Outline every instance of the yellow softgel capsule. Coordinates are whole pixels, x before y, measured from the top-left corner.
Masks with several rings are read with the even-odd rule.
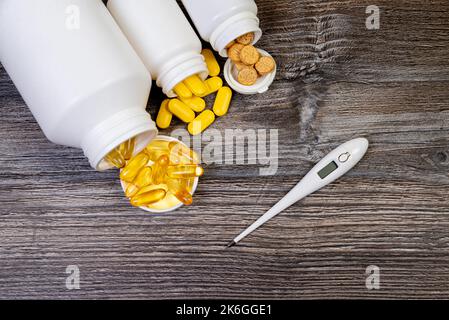
[[[169,142],[162,140],[155,139],[150,142],[150,143],[145,149],[145,151],[150,158],[151,161],[156,162],[157,159],[161,156],[165,154],[169,154],[170,150],[169,149]]]
[[[212,94],[218,91],[223,85],[223,80],[219,77],[212,77],[203,82],[206,84],[207,90],[205,94],[200,97],[204,97]]]
[[[169,110],[177,117],[184,122],[188,123],[194,120],[195,116],[195,114],[193,110],[179,99],[171,99],[168,105]]]
[[[131,183],[132,184],[128,184],[127,188],[126,186],[125,194],[127,198],[131,198],[139,192],[139,187]]]
[[[211,125],[215,120],[215,115],[212,111],[208,110],[205,110],[188,125],[188,130],[191,135],[197,135],[201,133]]]
[[[221,88],[218,91],[214,104],[213,108],[213,112],[218,116],[223,116],[228,112],[232,97],[232,91],[229,87],[225,86]]]
[[[120,151],[116,148],[117,149],[112,150],[105,158],[106,161],[112,165],[120,169],[121,168],[125,166],[126,162],[123,156]]]
[[[170,161],[171,163],[180,164],[180,163],[187,164],[196,164],[200,163],[198,154],[193,150],[182,144],[176,141],[173,141],[168,144],[170,155]]]
[[[162,129],[165,129],[169,127],[171,123],[173,114],[169,111],[168,107],[169,99],[165,99],[162,103],[160,107],[158,115],[156,121],[157,126]]]
[[[204,169],[200,166],[196,165],[192,164],[194,165],[172,165],[168,166],[167,171],[167,173],[168,177],[176,179],[188,179],[202,176],[204,173]]]
[[[204,99],[195,96],[195,97],[190,98],[186,99],[181,99],[181,101],[191,108],[193,111],[198,112],[202,112],[206,107],[206,103]]]
[[[182,82],[178,83],[173,89],[173,90],[178,97],[183,98],[189,98],[193,96],[192,91],[190,91],[188,87]]]
[[[152,168],[150,167],[144,167],[138,174],[134,180],[133,179],[133,184],[140,188],[147,186],[151,183],[152,177]]]
[[[129,160],[132,156],[134,152],[135,144],[135,138],[132,138],[125,142],[120,145],[120,152],[125,160]]]
[[[155,203],[163,199],[166,195],[166,191],[163,189],[155,189],[148,192],[139,194],[131,198],[131,204],[136,207],[145,206]]]
[[[207,67],[209,72],[209,76],[213,77],[214,76],[218,76],[220,72],[220,67],[213,53],[210,49],[203,49],[202,51],[202,55],[204,56]]]
[[[120,174],[120,179],[126,182],[130,182],[131,183],[138,174],[142,168],[146,166],[149,161],[149,158],[147,154],[143,153],[140,153],[137,155],[129,161],[127,165],[125,166]]]
[[[207,87],[205,84],[198,75],[192,75],[184,80],[183,82],[187,87],[195,96],[199,96],[200,97],[207,92]]]
[[[153,167],[152,182],[155,184],[160,184],[164,182],[166,174],[166,171],[169,164],[169,159],[168,155],[165,154],[158,158]]]
[[[193,199],[192,195],[189,190],[189,186],[191,182],[191,180],[183,179],[167,179],[166,184],[169,191],[180,201],[185,205],[189,206],[193,203]]]

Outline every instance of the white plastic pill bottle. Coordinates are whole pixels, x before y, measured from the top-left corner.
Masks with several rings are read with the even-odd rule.
[[[181,0],[201,36],[205,41],[210,42],[214,50],[218,52],[223,57],[227,57],[227,53],[226,46],[238,37],[247,33],[254,32],[255,36],[253,44],[259,40],[262,34],[259,24],[259,20],[257,16],[258,10],[257,6],[254,0]]]
[[[111,16],[101,0],[0,0],[0,60],[49,140],[55,143],[83,149],[92,167],[98,170],[106,170],[111,166],[103,159],[110,151],[122,143],[133,137],[137,137],[137,149],[142,148],[157,135],[157,129],[149,114],[145,110],[151,86],[151,76]]]
[[[191,76],[197,74],[204,80],[208,75],[208,70],[201,52],[202,45],[200,40],[179,6],[175,0],[108,0],[107,7],[152,75],[157,84],[168,97],[176,97],[173,89],[176,85]]]

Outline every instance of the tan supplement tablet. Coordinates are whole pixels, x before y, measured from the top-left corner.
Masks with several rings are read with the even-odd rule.
[[[247,45],[242,48],[240,52],[240,61],[247,65],[252,65],[256,64],[259,60],[260,59],[260,55],[258,51],[255,47],[251,45]]]
[[[244,44],[242,45],[247,45],[251,44],[254,40],[255,36],[253,32],[252,32],[245,34],[241,36],[236,39],[237,43]]]
[[[275,68],[275,62],[273,58],[271,57],[261,57],[259,61],[255,64],[255,67],[258,72],[261,76],[263,76],[272,72]]]
[[[240,71],[245,68],[251,67],[253,66],[249,66],[241,62],[235,62],[234,65],[237,71]]]
[[[235,41],[232,41],[224,48],[228,49],[233,45],[235,44]]]
[[[258,78],[258,74],[256,70],[252,67],[248,67],[243,69],[238,73],[238,79],[237,77],[238,82],[244,85],[249,86],[255,84]]]
[[[240,57],[240,53],[241,51],[244,47],[244,45],[236,43],[235,42],[228,50],[228,55],[230,59],[234,62],[241,62]]]

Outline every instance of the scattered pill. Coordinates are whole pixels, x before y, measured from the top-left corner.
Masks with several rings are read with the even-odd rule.
[[[154,189],[154,190],[144,193],[139,194],[131,198],[131,204],[136,207],[145,206],[155,203],[163,199],[166,195],[166,191],[163,189]]]
[[[141,188],[147,186],[151,183],[152,175],[152,168],[150,167],[144,167],[138,174],[134,180],[133,179],[133,184],[138,187]]]
[[[120,174],[121,181],[122,180],[128,182],[132,182],[142,168],[148,164],[149,158],[145,153],[139,153],[138,155],[131,159],[123,169]]]
[[[264,56],[266,57],[261,57],[257,63],[256,62],[255,67],[258,72],[261,76],[263,76],[272,72],[275,68],[276,63],[272,57]]]
[[[211,125],[215,120],[215,115],[212,111],[208,110],[205,110],[199,115],[191,122],[190,122],[188,126],[188,130],[191,135],[197,135],[201,133]]]
[[[176,141],[173,141],[169,143],[170,156],[170,162],[177,163],[192,164],[196,164],[200,163],[198,154],[193,150],[180,143]]]
[[[204,97],[212,94],[219,90],[223,85],[223,80],[219,77],[211,77],[204,82],[206,85],[208,90],[207,91],[202,97]]]
[[[120,169],[121,168],[125,166],[126,162],[124,158],[118,149],[117,148],[113,150],[105,157],[105,160],[112,165]]]
[[[251,86],[251,85],[255,84],[258,78],[258,74],[256,70],[252,67],[248,67],[239,71],[237,80],[240,83],[247,86]]]
[[[256,64],[259,60],[260,58],[260,54],[259,52],[254,46],[250,45],[246,45],[241,49],[240,54],[240,61],[245,64],[248,65],[252,65]]]
[[[203,50],[202,51],[202,55],[204,56],[207,67],[209,72],[209,76],[213,77],[214,76],[218,76],[220,73],[220,66],[217,61],[213,53],[210,49],[205,49]]]
[[[193,96],[192,92],[189,89],[183,82],[181,82],[175,86],[173,90],[178,97],[183,98],[189,98]]]
[[[189,186],[190,180],[184,179],[168,179],[166,182],[167,187],[170,192],[180,201],[185,205],[188,206],[192,204],[193,203],[193,199],[191,194],[189,191]]]
[[[241,62],[240,55],[241,51],[244,47],[244,45],[238,43],[234,43],[228,50],[228,57],[234,62]]]
[[[135,144],[135,138],[132,138],[127,141],[121,144],[120,147],[120,152],[125,160],[129,160],[132,156],[134,152]]]
[[[249,67],[249,66],[243,63],[239,62],[235,63],[234,62],[234,66],[238,72],[239,71],[240,71],[245,68]]]
[[[236,39],[237,42],[244,45],[248,45],[252,43],[254,40],[255,36],[253,32],[251,32],[246,34],[245,34],[241,36]]]
[[[228,44],[225,48],[228,49],[233,45],[235,44],[235,41],[232,41],[229,43]]]
[[[202,112],[206,107],[206,102],[200,97],[196,97],[196,96],[191,98],[185,99],[181,99],[181,101],[191,108],[193,111],[198,112]]]
[[[151,161],[156,162],[157,159],[164,154],[170,153],[169,152],[169,144],[168,142],[164,140],[155,139],[150,142],[150,144],[145,148],[145,152],[149,157]]]
[[[186,179],[198,177],[202,176],[204,172],[203,168],[201,166],[193,164],[189,164],[185,165],[172,165],[168,166],[167,171],[167,173],[168,177],[176,179]]]
[[[126,197],[131,198],[139,192],[139,187],[131,183],[127,186],[125,193]]]
[[[198,75],[192,75],[184,80],[183,82],[192,93],[197,96],[201,96],[207,92],[207,87]]]
[[[228,111],[231,102],[232,96],[232,91],[229,87],[225,86],[221,88],[218,91],[214,104],[213,108],[213,112],[218,116],[224,116]]]
[[[165,154],[158,158],[153,167],[153,169],[152,180],[154,184],[160,184],[164,182],[167,168],[169,164],[169,159],[168,155]]]
[[[195,114],[193,110],[179,99],[171,99],[168,105],[168,107],[169,111],[181,120],[187,123],[192,122],[195,118]]]
[[[162,129],[168,128],[170,126],[172,119],[172,114],[169,110],[168,107],[169,99],[165,99],[162,103],[160,107],[158,115],[156,121],[158,127]]]

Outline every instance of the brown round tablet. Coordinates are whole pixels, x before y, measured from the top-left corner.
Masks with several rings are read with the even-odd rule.
[[[272,72],[275,68],[275,61],[272,57],[264,56],[265,57],[261,57],[259,60],[255,65],[255,67],[258,73],[262,76],[263,76]]]
[[[237,80],[240,83],[247,86],[251,86],[251,85],[255,84],[258,78],[258,74],[256,70],[252,67],[246,67],[239,71]]]
[[[240,71],[245,68],[248,68],[249,66],[241,62],[235,62],[234,65],[236,69],[236,70]]]
[[[228,49],[228,55],[230,59],[234,62],[241,62],[240,58],[240,54],[241,50],[245,47],[241,44],[235,43]]]
[[[235,41],[232,41],[229,43],[228,44],[225,48],[228,49],[233,45],[235,44]]]
[[[245,34],[241,36],[236,39],[237,43],[244,44],[242,45],[247,45],[251,44],[254,40],[255,36],[253,32],[252,32]]]
[[[251,45],[247,45],[242,48],[240,52],[240,61],[247,65],[253,65],[257,63],[259,61],[260,55],[258,51],[255,47]]]

